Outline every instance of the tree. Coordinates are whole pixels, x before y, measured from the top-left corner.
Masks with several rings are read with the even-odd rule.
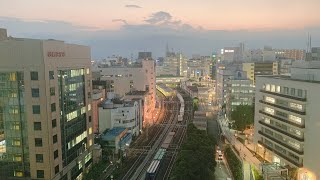
[[[199,108],[199,100],[196,96],[193,100],[193,103],[194,111],[197,111]]]
[[[254,106],[250,105],[238,105],[235,110],[231,112],[231,119],[234,120],[234,125],[235,129],[239,130],[240,131],[244,131],[248,125],[252,125],[254,122]]]
[[[181,179],[185,180],[198,179],[213,179],[214,175],[214,167],[217,165],[214,159],[215,147],[216,141],[215,143],[214,139],[208,136],[205,131],[198,130],[193,124],[189,124],[187,130],[187,136],[186,140],[181,147],[178,154],[177,160],[175,163],[170,179],[180,180]]]

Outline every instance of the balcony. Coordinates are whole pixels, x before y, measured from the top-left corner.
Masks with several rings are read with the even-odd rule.
[[[263,100],[259,100],[259,102],[264,104],[268,105],[281,109],[291,112],[302,115],[306,115],[306,112],[304,111],[300,111],[296,110],[286,107],[280,105],[267,102]]]
[[[279,140],[275,138],[274,137],[264,133],[265,132],[263,132],[259,130],[258,132],[259,134],[264,136],[265,137],[266,137],[279,144],[287,148],[288,149],[289,149],[294,152],[300,155],[303,155],[304,154],[303,151],[298,150],[290,146],[282,141]]]
[[[287,156],[287,155],[280,152],[276,150],[265,144],[261,141],[258,141],[258,143],[267,149],[271,151],[277,155],[291,163],[300,168],[301,167],[303,167],[303,164],[293,160]]]
[[[282,118],[274,115],[272,115],[261,110],[259,110],[259,114],[260,112],[261,114],[266,115],[273,118],[274,119],[276,119],[283,122],[299,128],[305,128],[305,125],[303,124],[297,124],[287,120],[287,119]]]
[[[272,129],[288,136],[298,141],[303,142],[304,142],[304,138],[295,136],[281,129],[275,127],[271,125],[264,122],[265,121],[260,120],[259,123]]]
[[[292,96],[278,93],[274,92],[272,92],[264,90],[260,90],[260,92],[273,95],[286,98],[295,100],[299,101],[306,102],[307,99],[305,98]]]

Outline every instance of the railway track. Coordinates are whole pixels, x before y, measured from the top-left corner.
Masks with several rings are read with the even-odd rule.
[[[140,153],[137,158],[128,171],[122,178],[123,179],[136,179],[134,178],[130,178],[135,174],[136,174],[137,169],[140,167],[139,164],[141,165],[141,164],[148,155],[150,153],[148,153],[146,157],[145,153]],[[160,136],[162,135],[163,137],[163,132],[165,128],[161,126],[153,126],[154,131],[155,133],[153,134],[152,132],[152,139],[148,142],[147,146],[149,147],[153,147],[154,145],[157,141],[159,137]],[[166,124],[171,121],[173,113],[168,111],[165,111],[165,114],[163,119],[161,122],[161,124]],[[141,147],[141,143],[140,144],[136,144],[130,148],[132,148],[132,149]],[[167,105],[166,109],[171,108],[171,105]],[[148,149],[150,150],[149,151],[153,149]],[[162,141],[162,138],[161,139]]]

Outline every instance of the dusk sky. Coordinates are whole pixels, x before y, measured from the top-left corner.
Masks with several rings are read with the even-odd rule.
[[[262,48],[264,44],[279,48],[306,48],[307,33],[311,33],[313,46],[320,46],[320,14],[319,10],[320,0],[198,0],[162,0],[158,1],[152,0],[97,0],[93,1],[85,0],[47,0],[43,1],[37,0],[0,0],[0,28],[8,28],[8,34],[16,37],[47,38],[61,39],[73,43],[78,43],[92,46],[92,58],[101,58],[115,54],[129,57],[132,52],[135,56],[138,51],[152,51],[155,56],[163,56],[166,42],[171,47],[188,55],[196,53],[206,55],[219,48],[236,45],[240,42],[245,42],[248,48]]]

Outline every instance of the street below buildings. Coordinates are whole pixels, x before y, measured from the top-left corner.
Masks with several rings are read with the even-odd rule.
[[[214,137],[219,147],[220,146],[221,148],[221,143],[219,130],[218,123],[216,117],[216,115],[212,113],[209,114],[208,123],[208,134],[213,137]],[[225,180],[232,177],[229,170],[227,168],[225,164],[225,160],[221,161],[218,161],[217,159],[217,165],[215,168],[215,179],[218,180]]]

